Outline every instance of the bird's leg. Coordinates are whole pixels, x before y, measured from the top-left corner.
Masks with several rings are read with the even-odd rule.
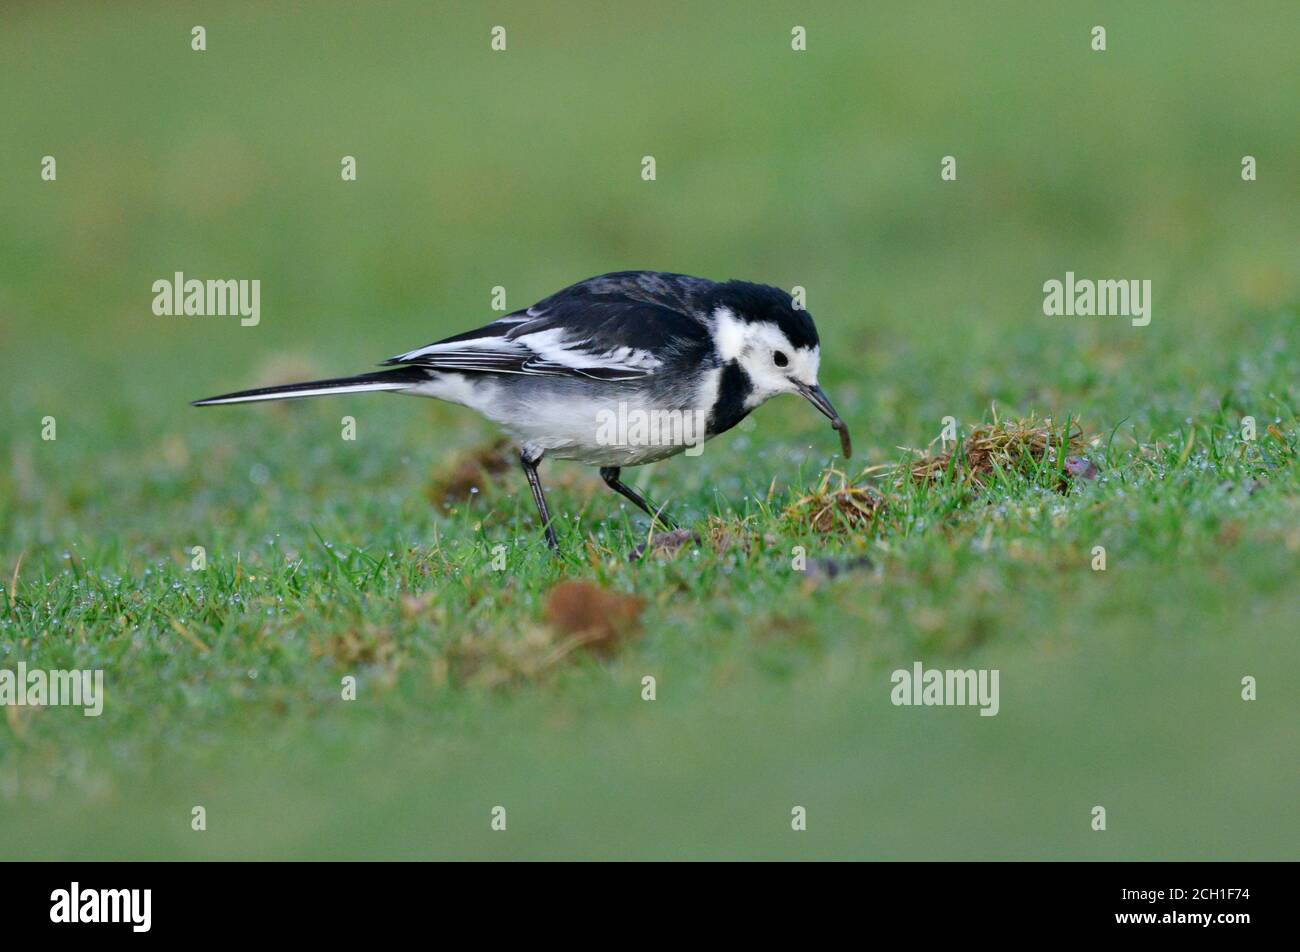
[[[645,499],[639,494],[620,480],[621,469],[617,467],[602,467],[599,471],[602,478],[610,488],[622,495],[664,526],[670,531],[676,528],[675,524],[660,512],[652,509]]]
[[[551,523],[551,518],[548,507],[537,471],[537,465],[543,457],[543,451],[534,451],[524,448],[520,455],[521,464],[529,483],[535,503],[539,511],[543,525],[547,544],[553,550],[558,550],[559,546],[557,538]]]

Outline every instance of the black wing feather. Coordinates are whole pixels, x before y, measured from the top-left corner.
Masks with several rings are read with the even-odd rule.
[[[562,290],[531,307],[475,329],[436,342],[386,361],[386,365],[403,365],[468,372],[571,376],[605,380],[629,380],[651,375],[663,366],[684,359],[701,359],[712,350],[711,338],[697,305],[715,284],[704,279],[654,272],[622,272],[589,279]]]

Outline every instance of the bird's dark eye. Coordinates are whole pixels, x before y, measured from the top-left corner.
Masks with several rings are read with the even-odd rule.
[[[779,367],[784,367],[789,364],[789,360],[786,354],[780,351],[775,351],[773,355],[774,364]]]

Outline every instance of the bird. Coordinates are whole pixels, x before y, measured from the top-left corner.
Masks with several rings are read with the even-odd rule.
[[[852,452],[848,428],[819,384],[820,342],[812,316],[781,288],[736,279],[721,281],[668,272],[623,270],[586,279],[484,325],[393,357],[379,364],[383,369],[352,376],[240,391],[193,401],[196,407],[380,391],[434,398],[468,407],[504,429],[518,443],[520,462],[540,517],[546,544],[558,552],[559,544],[537,468],[545,456],[598,467],[602,481],[667,529],[675,523],[621,479],[623,469],[680,454],[698,455],[704,441],[732,429],[764,402],[780,394],[800,394],[832,422],[846,460]]]

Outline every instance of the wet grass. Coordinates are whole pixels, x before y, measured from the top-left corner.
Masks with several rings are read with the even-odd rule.
[[[486,25],[472,9],[323,7],[309,28],[238,5],[213,14],[206,59],[188,59],[189,13],[86,7],[68,32],[63,8],[5,11],[3,166],[31,170],[47,150],[59,156],[59,180],[7,177],[0,249],[0,664],[105,670],[105,713],[7,707],[0,728],[0,838],[7,856],[354,857],[1293,857],[1296,726],[1300,332],[1295,129],[1279,118],[1296,98],[1290,11],[1261,3],[1250,15],[1172,6],[1007,13],[820,7],[808,13],[809,53],[788,54],[789,12],[780,6],[657,7],[633,35],[594,6],[510,13],[510,52],[489,60]],[[491,427],[457,408],[383,395],[197,411],[188,400],[288,375],[340,375],[486,319],[493,285],[518,307],[580,277],[630,266],[804,285],[824,340],[822,383],[852,428],[859,459],[840,460],[835,433],[801,400],[776,400],[693,458],[624,473],[700,540],[629,562],[650,526],[589,470],[543,464],[563,557],[546,552],[523,476],[500,459]],[[149,282],[175,271],[263,280],[262,325],[152,316]],[[1041,285],[1065,273],[1153,279],[1153,323],[1043,316]],[[892,706],[889,672],[914,664],[1001,670],[1001,712]],[[1100,60],[1085,50],[1091,21],[1107,22],[1113,48]],[[359,181],[337,182],[341,154],[359,155]],[[959,180],[939,182],[939,157],[958,154]],[[1245,152],[1261,157],[1257,183],[1238,177]],[[639,159],[658,155],[660,180],[640,182]],[[793,805],[808,807],[808,832],[790,832]],[[510,810],[506,834],[488,828],[496,804]],[[1108,831],[1089,829],[1095,804],[1107,806]],[[208,831],[190,830],[193,806],[208,809]],[[1242,677],[1258,680],[1258,701],[1242,701]]]

